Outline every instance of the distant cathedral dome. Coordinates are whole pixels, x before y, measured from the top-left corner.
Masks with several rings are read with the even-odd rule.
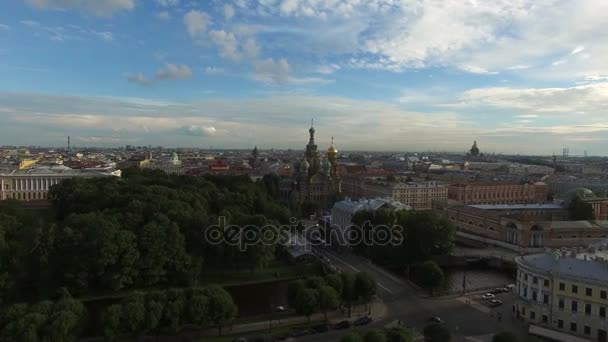
[[[474,143],[471,149],[470,150],[470,154],[473,156],[479,156],[480,152],[479,147],[478,149],[477,143],[475,140]]]

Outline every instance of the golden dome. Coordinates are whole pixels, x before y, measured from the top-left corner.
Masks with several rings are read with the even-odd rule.
[[[334,139],[332,136],[332,143],[330,147],[329,147],[327,152],[328,156],[330,155],[334,156],[338,154],[338,150],[334,147],[333,141]]]

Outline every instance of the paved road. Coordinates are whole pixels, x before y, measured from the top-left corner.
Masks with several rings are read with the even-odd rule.
[[[348,330],[367,330],[384,326],[399,319],[404,325],[413,327],[420,331],[426,326],[428,318],[436,315],[442,318],[446,324],[455,335],[468,336],[475,336],[488,335],[503,330],[508,330],[523,333],[523,329],[517,321],[513,321],[511,317],[511,306],[514,301],[513,294],[502,294],[498,296],[505,304],[498,308],[490,308],[476,295],[465,298],[429,298],[419,296],[413,288],[406,282],[364,259],[347,252],[341,253],[317,247],[314,252],[329,259],[331,264],[340,270],[349,271],[365,271],[375,276],[379,290],[378,295],[387,307],[386,317],[365,327],[354,328]],[[324,341],[339,340],[347,331],[332,331],[322,335]],[[315,335],[298,338],[297,341],[318,341],[320,336]],[[497,313],[501,316],[500,322]]]

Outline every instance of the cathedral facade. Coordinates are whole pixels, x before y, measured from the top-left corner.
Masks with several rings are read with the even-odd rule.
[[[332,144],[327,151],[325,155],[319,152],[315,143],[315,130],[312,124],[309,130],[310,137],[303,156],[301,160],[294,163],[294,174],[290,182],[288,191],[286,191],[290,202],[295,203],[312,203],[316,204],[321,208],[329,208],[334,202],[341,192],[341,180],[338,172],[337,163],[337,159],[338,151],[334,146],[332,137]]]

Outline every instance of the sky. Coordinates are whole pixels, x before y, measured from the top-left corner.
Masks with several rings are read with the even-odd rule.
[[[483,153],[560,154],[563,147],[570,147],[570,154],[608,155],[608,0],[151,0],[4,0],[0,14],[0,145],[65,145],[68,134],[75,146],[161,145],[171,147],[260,148],[305,148],[310,120],[314,117],[318,147],[328,148],[334,135],[338,150],[438,151],[465,152],[476,139]]]

